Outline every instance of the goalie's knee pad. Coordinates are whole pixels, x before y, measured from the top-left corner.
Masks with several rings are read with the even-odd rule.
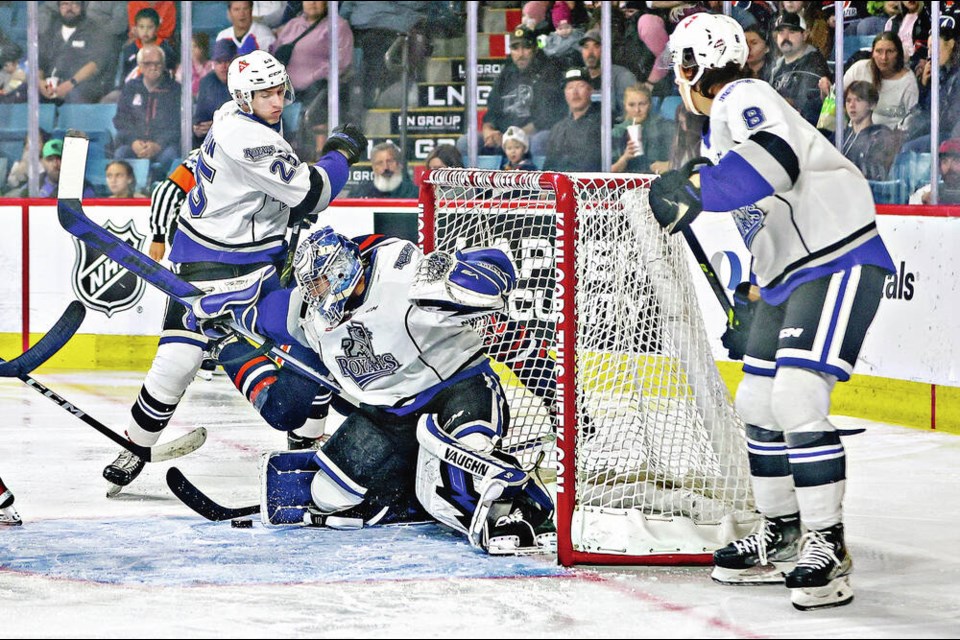
[[[332,514],[348,510],[362,503],[367,492],[366,488],[355,482],[342,470],[322,451],[318,451],[315,455],[314,460],[320,467],[311,481],[310,490],[311,497],[316,508],[323,514]]]
[[[758,426],[768,429],[779,430],[775,420],[771,405],[771,399],[774,382],[773,377],[745,373],[744,377],[738,386],[735,399],[735,408],[744,423]]]
[[[812,370],[794,367],[779,367],[774,381],[771,396],[771,408],[778,429],[788,433],[798,431],[831,431],[836,430],[828,419],[832,389],[836,382],[836,377]]]
[[[194,378],[202,360],[202,349],[196,345],[178,342],[168,342],[159,345],[158,349],[144,382],[144,386],[154,398],[163,403],[174,404],[178,402],[187,388]]]
[[[489,454],[474,450],[440,429],[431,414],[420,418],[417,433],[420,450],[417,471],[417,497],[428,513],[442,523],[466,535],[472,544],[494,554],[539,553],[554,551],[556,544],[555,529],[552,522],[553,501],[536,476],[524,471],[513,457],[497,452]]]

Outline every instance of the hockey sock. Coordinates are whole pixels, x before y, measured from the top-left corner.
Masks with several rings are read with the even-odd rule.
[[[786,442],[782,432],[753,425],[746,424],[746,434],[749,465],[758,509],[767,517],[774,517],[794,513],[798,510],[797,501]]]

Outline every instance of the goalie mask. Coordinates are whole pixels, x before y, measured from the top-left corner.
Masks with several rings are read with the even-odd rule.
[[[697,13],[689,16],[679,23],[671,36],[664,57],[673,68],[679,91],[688,110],[704,116],[694,105],[691,93],[694,89],[703,96],[702,87],[711,85],[710,79],[703,76],[710,70],[721,69],[732,63],[741,67],[746,64],[748,49],[742,27],[731,17],[720,14]],[[702,81],[701,88],[696,87]]]
[[[253,113],[253,96],[255,91],[269,89],[280,85],[284,85],[284,104],[289,106],[294,100],[294,91],[284,65],[270,54],[261,50],[257,50],[233,60],[229,66],[227,82],[230,95],[245,113]]]
[[[297,248],[294,260],[294,269],[296,281],[303,300],[314,310],[329,330],[338,326],[347,318],[346,305],[363,275],[359,247],[347,238],[334,232],[329,226],[313,233]]]

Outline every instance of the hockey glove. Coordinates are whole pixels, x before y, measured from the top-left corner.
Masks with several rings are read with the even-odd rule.
[[[352,124],[346,124],[335,128],[328,138],[322,149],[322,155],[332,151],[342,151],[346,156],[349,165],[352,165],[360,161],[367,147],[367,140],[360,128]]]
[[[710,162],[704,158],[697,158],[690,161],[680,169],[666,172],[651,184],[648,197],[650,206],[658,223],[671,234],[679,231],[691,223],[702,210],[702,202],[699,178],[699,167]]]
[[[721,338],[722,345],[728,350],[728,356],[734,360],[742,360],[746,350],[749,334],[757,304],[749,299],[749,294],[751,286],[749,282],[742,282],[736,287],[733,298],[734,302],[732,319],[728,323],[727,329]]]

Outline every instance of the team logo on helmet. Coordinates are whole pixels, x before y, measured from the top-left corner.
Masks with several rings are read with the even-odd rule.
[[[72,277],[72,284],[75,294],[89,307],[103,312],[109,317],[118,312],[130,309],[140,301],[145,291],[145,284],[143,280],[120,266],[101,252],[86,245],[74,237],[76,256]],[[123,227],[118,227],[109,219],[103,226],[135,249],[142,251],[146,236],[137,231],[132,220],[127,222]]]
[[[249,65],[248,61],[240,60],[238,63],[238,70],[239,72],[243,72]]]

